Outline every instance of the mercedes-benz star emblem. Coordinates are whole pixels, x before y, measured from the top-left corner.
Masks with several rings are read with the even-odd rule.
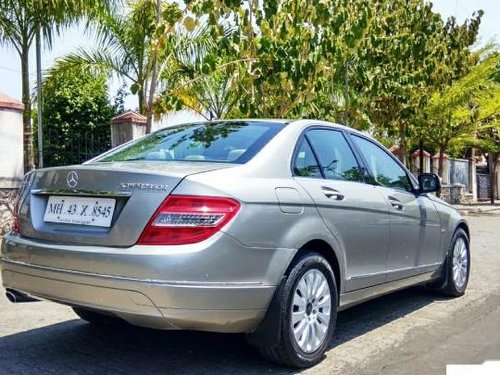
[[[78,174],[74,171],[72,171],[68,173],[67,178],[67,185],[71,188],[73,188],[77,186],[78,182]]]

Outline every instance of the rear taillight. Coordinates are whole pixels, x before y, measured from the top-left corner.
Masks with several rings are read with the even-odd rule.
[[[240,208],[239,202],[231,198],[219,197],[196,196],[170,195],[162,204],[150,220],[139,239],[138,244],[147,245],[175,245],[196,243],[204,240],[210,237],[216,233],[234,217]]]

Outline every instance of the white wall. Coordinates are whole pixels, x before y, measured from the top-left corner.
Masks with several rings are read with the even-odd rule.
[[[23,130],[22,113],[18,111],[5,109],[0,109],[0,187],[6,188],[15,186],[18,182],[22,181],[23,175]]]

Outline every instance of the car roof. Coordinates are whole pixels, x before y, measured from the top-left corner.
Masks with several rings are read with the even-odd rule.
[[[284,119],[262,118],[242,118],[240,119],[221,119],[205,121],[199,122],[202,123],[204,122],[209,123],[230,122],[258,122],[273,123],[285,125],[286,125],[297,120]]]
[[[305,127],[308,126],[316,125],[335,128],[350,132],[356,134],[362,135],[369,138],[373,139],[373,137],[369,134],[341,124],[329,122],[321,120],[309,119],[287,119],[265,118],[242,118],[238,119],[218,119],[214,120],[198,121],[174,125],[175,126],[179,126],[195,124],[223,123],[240,122],[260,122],[270,124],[278,124],[283,126],[294,125]]]
[[[232,122],[258,122],[275,123],[283,125],[287,125],[295,123],[300,123],[310,125],[317,125],[328,126],[342,129],[348,131],[361,134],[366,135],[366,134],[348,126],[343,125],[336,123],[329,122],[321,120],[309,119],[285,119],[263,118],[240,118],[236,119],[222,119],[193,122],[194,123],[209,123]]]
[[[362,132],[351,127],[343,125],[336,123],[329,122],[321,120],[309,119],[300,119],[296,120],[289,120],[289,124],[299,124],[304,127],[317,125],[321,126],[330,127],[338,129],[365,136],[372,138],[370,135],[365,132]]]

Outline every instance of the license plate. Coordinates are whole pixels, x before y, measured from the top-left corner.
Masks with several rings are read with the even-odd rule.
[[[48,200],[44,216],[44,222],[64,223],[82,225],[104,227],[110,227],[115,205],[115,199],[107,198],[76,197],[64,196],[50,196]]]

